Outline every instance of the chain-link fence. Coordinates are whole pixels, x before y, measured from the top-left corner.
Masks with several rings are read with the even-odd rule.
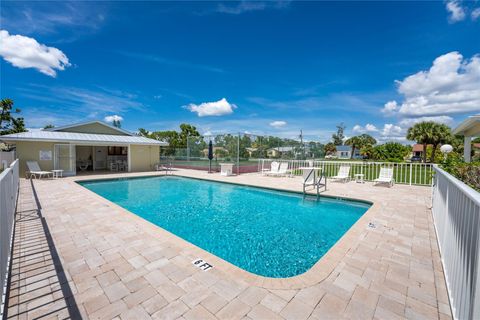
[[[274,159],[295,160],[316,159],[323,158],[324,154],[323,144],[319,142],[307,142],[300,140],[282,138],[271,136],[263,136],[247,134],[223,134],[217,135],[194,137],[187,138],[187,147],[174,149],[170,148],[162,148],[162,158],[168,158],[174,162],[174,166],[178,168],[182,168],[204,170],[209,170],[211,163],[211,170],[216,172],[220,171],[220,163],[231,163],[235,166],[233,172],[238,174],[255,172],[259,171],[259,163],[258,159]],[[208,158],[210,140],[212,144],[213,158],[211,162]]]

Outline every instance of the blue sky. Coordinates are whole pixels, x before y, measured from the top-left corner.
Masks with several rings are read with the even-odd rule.
[[[468,115],[480,113],[480,35],[480,2],[299,2],[295,1],[241,2],[16,2],[2,1],[0,36],[1,97],[11,97],[25,116],[27,127],[36,128],[49,124],[59,125],[114,116],[122,117],[122,127],[134,131],[141,127],[151,130],[177,129],[180,123],[193,123],[203,133],[244,132],[295,137],[302,128],[307,138],[327,142],[339,122],[345,122],[348,136],[366,132],[383,141],[392,140],[403,141],[405,130],[413,123],[422,119],[434,119],[454,126]]]

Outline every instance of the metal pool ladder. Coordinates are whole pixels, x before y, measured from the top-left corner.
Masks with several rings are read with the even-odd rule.
[[[312,186],[316,189],[317,199],[320,197],[320,188],[325,188],[325,192],[327,189],[327,179],[323,172],[319,174],[317,174],[315,169],[312,169],[304,175],[303,188],[303,195],[305,196],[307,195],[306,190],[307,187]],[[324,178],[324,183],[322,183],[322,178]]]

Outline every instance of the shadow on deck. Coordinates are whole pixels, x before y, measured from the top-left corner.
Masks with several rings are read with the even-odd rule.
[[[46,222],[42,216],[40,204],[32,181],[21,184],[17,208],[12,262],[5,317],[6,319],[29,318],[37,318],[82,319],[75,301]]]

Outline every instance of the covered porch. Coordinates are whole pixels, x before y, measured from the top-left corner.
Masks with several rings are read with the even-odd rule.
[[[465,162],[471,162],[472,140],[475,137],[480,137],[480,114],[471,116],[461,123],[453,132],[455,134],[464,136],[464,158]]]
[[[93,172],[97,171],[108,172],[128,171],[131,166],[129,159],[129,146],[115,145],[116,146],[94,145],[75,145],[75,168],[77,173],[86,172]]]

